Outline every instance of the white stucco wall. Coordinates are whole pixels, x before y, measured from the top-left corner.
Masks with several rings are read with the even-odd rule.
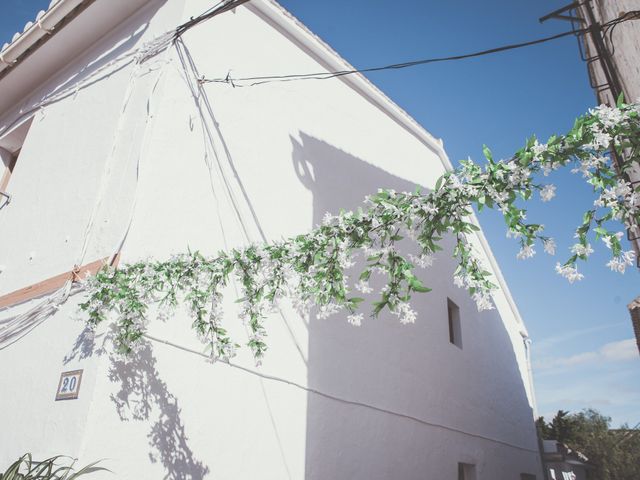
[[[16,438],[0,437],[0,465],[27,450],[42,455],[69,453],[86,462],[103,457],[119,478],[336,478],[456,478],[458,462],[475,464],[478,478],[517,478],[521,472],[540,474],[521,323],[505,292],[496,293],[497,310],[480,314],[465,292],[453,287],[451,253],[446,250],[423,276],[434,292],[414,298],[419,317],[415,325],[403,326],[386,313],[356,329],[339,316],[324,320],[301,318],[285,305],[267,321],[269,350],[262,367],[257,369],[245,348],[232,366],[205,362],[190,332],[188,314],[179,311],[166,323],[154,319],[149,328],[153,339],[127,364],[108,353],[92,352],[80,322],[73,321],[76,299],[15,345],[0,351],[2,364],[21,367],[0,370],[1,388],[17,387],[0,401],[0,420]],[[125,262],[150,256],[160,258],[191,248],[212,254],[224,248],[306,232],[319,222],[324,212],[356,207],[365,195],[381,187],[407,191],[417,184],[430,187],[445,170],[446,156],[432,139],[366,84],[349,81],[295,82],[236,89],[220,83],[198,87],[189,60],[207,77],[316,71],[327,67],[319,52],[325,48],[272,5],[256,0],[252,8],[242,7],[196,27],[183,36],[183,45],[136,68],[131,64],[37,114],[11,183],[14,202],[0,213],[0,262],[8,267],[0,276],[0,295],[72,268],[82,244],[83,232],[99,198],[85,261],[110,256],[128,230],[122,256]],[[38,99],[105,50],[138,31],[121,54],[210,7],[206,0],[154,2],[100,41],[32,96]],[[60,371],[85,368],[81,399],[63,402],[52,401]],[[461,307],[463,349],[448,343],[447,296]],[[245,333],[234,314],[233,298],[228,298],[227,327],[242,344]],[[8,110],[1,121],[9,124],[16,110]],[[0,313],[4,319],[18,311],[12,309]],[[38,429],[24,428],[25,418]]]

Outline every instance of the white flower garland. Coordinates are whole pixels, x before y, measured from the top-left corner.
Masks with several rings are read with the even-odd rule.
[[[600,106],[579,118],[568,135],[551,137],[545,145],[533,138],[508,161],[494,161],[488,148],[483,149],[487,162],[483,167],[470,160],[463,161],[460,168],[441,177],[432,191],[426,194],[382,190],[366,199],[367,209],[325,216],[321,225],[309,233],[284,241],[263,245],[253,245],[208,258],[195,251],[164,261],[145,261],[115,269],[105,269],[89,280],[89,299],[80,306],[89,314],[88,324],[95,326],[104,321],[108,312],[117,313],[115,343],[124,354],[135,347],[146,329],[148,305],[155,302],[173,308],[181,300],[188,304],[194,319],[193,328],[210,350],[212,359],[233,357],[237,347],[223,327],[222,292],[232,277],[242,286],[241,317],[250,330],[248,345],[259,363],[266,350],[264,319],[282,297],[289,297],[303,315],[315,304],[320,319],[346,309],[349,324],[360,327],[365,317],[356,311],[364,298],[353,296],[346,271],[354,266],[354,256],[362,252],[366,261],[354,288],[364,294],[373,293],[369,280],[374,273],[384,275],[387,281],[374,305],[373,316],[387,307],[404,324],[416,322],[416,314],[409,304],[413,293],[430,291],[413,273],[416,266],[423,268],[431,265],[444,235],[451,235],[455,240],[454,256],[458,263],[453,283],[468,290],[480,310],[493,308],[491,294],[494,286],[466,237],[478,229],[469,219],[474,205],[479,211],[486,207],[500,209],[505,219],[509,235],[520,242],[519,260],[535,256],[535,242],[540,241],[545,252],[554,255],[557,247],[553,239],[543,235],[543,225],[525,223],[526,211],[516,205],[517,199],[529,200],[537,189],[543,202],[555,197],[556,185],[534,183],[534,176],[540,172],[545,176],[562,167],[573,165],[572,172],[581,174],[598,195],[593,207],[586,212],[576,232],[577,243],[571,248],[572,256],[563,264],[557,263],[556,271],[571,282],[584,278],[577,268],[577,260],[585,260],[594,251],[587,237],[591,230],[612,252],[609,268],[622,274],[634,261],[634,251],[622,251],[621,232],[608,231],[606,224],[615,219],[637,235],[640,216],[640,185],[632,186],[624,174],[640,164],[640,105],[620,103],[617,108]],[[415,242],[420,254],[404,256],[395,246],[405,236]],[[607,153],[612,147],[626,157],[620,176]]]

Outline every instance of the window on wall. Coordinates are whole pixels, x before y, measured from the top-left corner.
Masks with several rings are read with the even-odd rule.
[[[11,197],[6,191],[10,179],[17,160],[17,156],[8,151],[3,149],[0,146],[0,158],[2,161],[2,175],[0,178],[0,209],[9,202]]]
[[[8,204],[11,198],[10,191],[10,183],[11,179],[14,174],[23,145],[32,122],[32,118],[19,125],[0,137],[0,208]]]
[[[449,338],[450,342],[462,349],[461,323],[460,320],[460,309],[451,299],[447,298],[448,320],[449,334]]]
[[[458,480],[476,480],[476,472],[475,465],[473,464],[462,463],[458,463]]]

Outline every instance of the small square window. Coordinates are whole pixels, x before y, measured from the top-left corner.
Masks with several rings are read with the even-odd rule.
[[[6,191],[9,181],[17,160],[17,154],[13,154],[8,151],[3,149],[0,146],[0,160],[2,160],[2,174],[0,177],[0,209],[10,201],[10,196]]]
[[[475,465],[471,464],[463,463],[458,463],[458,480],[476,480],[476,470]]]
[[[0,173],[0,209],[9,202],[11,197],[7,190],[11,177],[14,172],[20,153],[33,119],[32,117],[15,128],[0,138]]]
[[[460,320],[460,310],[458,306],[451,300],[447,298],[448,320],[449,334],[449,338],[450,342],[462,349],[461,323]]]

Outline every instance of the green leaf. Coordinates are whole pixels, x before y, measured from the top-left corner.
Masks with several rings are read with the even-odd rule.
[[[384,309],[388,302],[385,300],[377,302],[372,303],[374,307],[373,314],[375,316],[376,316]]]
[[[483,154],[487,160],[491,163],[493,163],[493,159],[491,151],[488,147],[487,145],[483,145]]]
[[[426,293],[430,292],[433,290],[429,288],[422,285],[418,286],[412,285],[411,289],[417,292]]]

